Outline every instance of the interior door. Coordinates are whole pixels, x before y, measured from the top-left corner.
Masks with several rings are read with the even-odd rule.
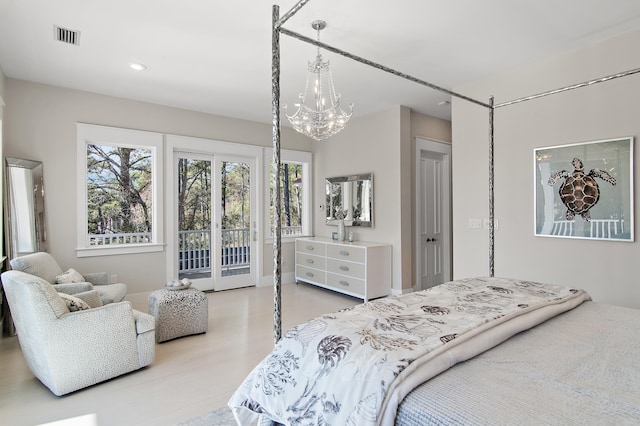
[[[418,151],[417,176],[417,224],[418,228],[417,255],[417,273],[419,289],[425,289],[451,280],[451,260],[450,197],[450,145],[428,141],[432,144],[421,144],[417,142]]]
[[[214,273],[214,287],[215,291],[256,285],[257,281],[256,236],[256,214],[254,206],[256,199],[255,160],[236,156],[216,156],[214,163],[214,194],[214,199],[213,244],[215,253],[213,257]]]

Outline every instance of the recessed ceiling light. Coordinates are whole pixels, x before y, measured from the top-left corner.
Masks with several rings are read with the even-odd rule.
[[[147,66],[141,63],[131,63],[130,66],[133,70],[140,71],[146,70],[147,68]]]

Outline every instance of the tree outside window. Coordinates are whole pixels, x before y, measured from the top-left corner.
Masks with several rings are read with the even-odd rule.
[[[151,242],[152,222],[152,188],[151,151],[146,149],[87,144],[87,229],[90,246],[112,244],[126,244],[147,243]]]
[[[294,235],[299,235],[303,233],[303,172],[303,165],[294,163],[282,162],[280,166],[281,168],[281,180],[280,184],[282,209],[281,210],[281,222],[282,234],[287,236]],[[271,201],[270,206],[271,215],[270,217],[271,231],[273,235],[273,197],[269,197]],[[270,186],[271,193],[273,193],[273,173],[272,176]]]

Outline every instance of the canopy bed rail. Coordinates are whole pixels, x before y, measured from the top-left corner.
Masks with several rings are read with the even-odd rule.
[[[616,79],[640,73],[640,68],[630,70],[533,95],[497,104],[494,104],[493,95],[486,103],[377,63],[300,34],[282,27],[283,25],[311,0],[301,0],[288,12],[280,19],[278,5],[273,5],[272,22],[272,73],[273,145],[274,213],[275,228],[274,249],[274,328],[275,332],[274,341],[278,342],[281,337],[281,295],[281,227],[279,221],[281,214],[281,206],[279,201],[280,163],[280,44],[279,37],[280,33],[290,36],[304,42],[410,81],[484,107],[489,110],[488,118],[489,124],[489,209],[489,277],[495,277],[495,228],[494,195],[494,114],[496,109],[535,99]]]
[[[502,281],[497,286],[494,275],[495,263],[495,236],[494,152],[495,110],[527,101],[605,82],[640,73],[640,68],[630,70],[513,100],[496,104],[492,95],[487,102],[483,102],[374,62],[281,27],[311,0],[301,0],[289,11],[280,18],[279,6],[274,4],[272,12],[272,84],[273,166],[274,238],[273,248],[274,322],[274,341],[276,348],[270,357],[281,347],[293,339],[304,343],[310,337],[308,333],[294,334],[301,331],[301,325],[293,329],[282,340],[281,317],[281,241],[282,229],[280,220],[282,213],[280,198],[281,165],[280,152],[281,133],[280,110],[280,37],[281,33],[307,43],[418,84],[483,107],[488,109],[488,127],[489,193],[488,197],[489,211],[489,278],[478,279],[488,286],[479,290],[478,297],[482,300],[498,300],[507,294],[512,294],[514,290]],[[454,309],[438,308],[437,304],[442,303],[442,298],[429,299],[428,305],[419,307],[429,315],[437,315],[432,319],[432,324],[443,324],[441,315],[453,312],[463,305],[455,305]],[[419,311],[417,314],[407,316],[401,313],[388,319],[386,323],[392,328],[398,326],[398,320],[417,321],[421,316]],[[418,387],[422,388],[423,379],[414,377],[408,380],[409,385],[403,385],[401,395],[413,395],[412,391]],[[389,304],[409,304],[409,299],[422,297],[422,291],[411,296],[405,295],[408,299],[390,298]],[[451,365],[446,365],[441,371],[445,370],[457,362],[473,357],[476,352],[469,352],[465,349],[462,356],[458,357]],[[498,339],[490,339],[491,343],[482,347],[483,351],[491,348],[510,336],[506,334]],[[326,349],[332,348],[338,351],[339,357],[344,357],[346,348],[339,346],[325,345],[321,348]],[[465,288],[469,283],[464,280],[446,284],[456,289]],[[390,403],[394,417],[397,408],[403,398],[399,398]],[[564,324],[564,314],[559,314],[557,319],[549,319],[551,323]],[[260,414],[259,406],[253,408],[252,403],[235,408],[254,410]],[[516,287],[526,288],[531,285],[537,286],[541,284],[524,282],[516,283]],[[458,339],[454,333],[448,336],[452,338],[441,341],[443,345]],[[535,326],[539,321],[527,323],[520,331]],[[327,400],[325,407],[339,409],[340,407]],[[365,343],[374,341],[372,335],[367,334],[364,338]],[[385,327],[379,317],[372,321],[378,326]],[[529,302],[518,304],[520,308],[528,309]],[[310,329],[317,330],[318,323],[312,323]],[[588,299],[588,294],[579,299],[580,303]],[[280,372],[287,370],[288,366],[283,363]],[[306,388],[302,395],[303,399],[309,396]],[[575,309],[582,312],[591,308],[586,307]],[[327,371],[321,370],[318,374],[323,377]],[[331,364],[335,359],[326,358],[327,363]],[[466,303],[472,299],[457,299]],[[633,341],[634,346],[640,345],[640,341]],[[303,352],[307,349],[308,342],[304,345]],[[612,327],[613,331],[619,327],[614,324]],[[369,329],[365,327],[357,335]],[[329,319],[335,317],[331,315],[323,319]],[[264,360],[269,365],[269,357]],[[375,344],[387,341],[383,339]],[[258,380],[262,377],[258,371]],[[269,414],[263,410],[261,414]],[[628,314],[622,313],[621,318]],[[523,337],[529,332],[523,332]],[[332,334],[329,338],[336,338]],[[572,289],[571,292],[580,292]],[[570,310],[576,307],[571,305]],[[266,380],[264,385],[269,385]],[[277,368],[277,364],[271,364]],[[285,358],[290,355],[284,354]],[[351,341],[356,342],[357,338]],[[371,309],[366,307],[361,309]]]

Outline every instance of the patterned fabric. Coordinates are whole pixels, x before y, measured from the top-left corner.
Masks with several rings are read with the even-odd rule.
[[[74,296],[63,293],[58,293],[59,295],[66,304],[70,312],[73,312],[81,310],[86,310],[92,308],[86,302],[79,298]]]
[[[164,289],[152,292],[149,297],[149,313],[155,317],[156,326],[156,341],[160,343],[172,339],[189,335],[204,333],[208,331],[208,301],[204,292],[194,288],[179,290],[170,290]]]
[[[585,292],[555,285],[495,278],[479,278],[450,282],[424,291],[373,301],[333,314],[322,316],[290,329],[268,356],[254,369],[228,402],[240,424],[255,422],[261,413],[276,422],[288,425],[366,425],[387,424],[393,421],[398,404],[407,391],[404,381],[413,382],[415,375],[420,376],[420,382],[450,367],[450,353],[466,359],[498,343],[513,334],[547,319],[536,312],[558,304],[569,309],[589,298]],[[505,336],[492,332],[505,327],[510,331]],[[533,324],[529,314],[535,314]],[[487,339],[479,341],[487,333]]]
[[[78,283],[86,281],[84,277],[74,269],[71,268],[63,273],[56,276],[55,282],[56,284],[71,283]]]
[[[116,303],[71,313],[61,297],[50,283],[36,276],[15,270],[2,273],[2,282],[16,328],[19,343],[26,361],[33,374],[56,395],[63,395],[135,370],[150,364],[155,355],[154,322],[153,316],[133,310],[129,301]]]

